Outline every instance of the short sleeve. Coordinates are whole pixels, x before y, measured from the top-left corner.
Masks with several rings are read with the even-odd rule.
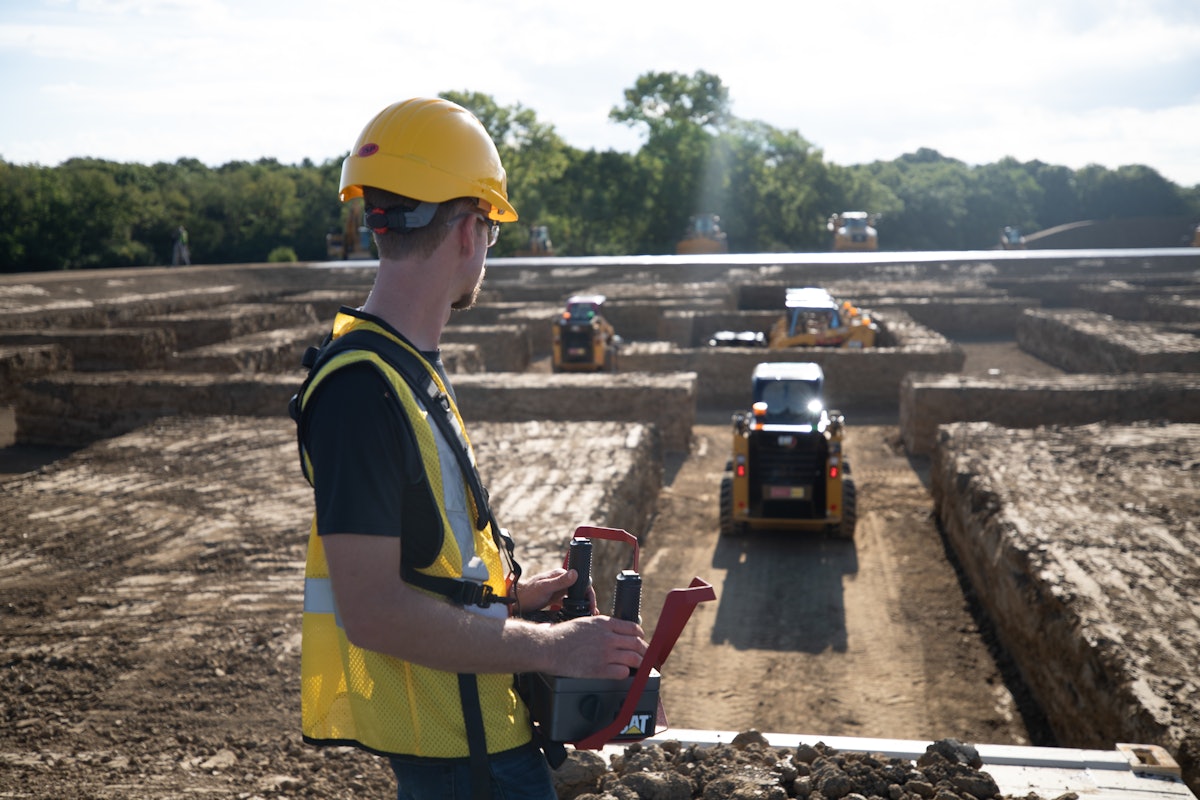
[[[305,444],[312,464],[318,534],[353,533],[389,536],[400,536],[406,485],[421,480],[422,474],[412,475],[413,468],[420,470],[419,454],[415,453],[415,441],[384,377],[370,363],[344,367],[323,380],[306,408],[308,439]]]

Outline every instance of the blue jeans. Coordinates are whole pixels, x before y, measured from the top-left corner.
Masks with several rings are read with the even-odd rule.
[[[393,757],[389,760],[398,782],[398,800],[471,800],[471,777],[469,763]],[[549,767],[542,752],[533,746],[527,746],[493,756],[489,760],[492,782],[492,800],[557,800]]]

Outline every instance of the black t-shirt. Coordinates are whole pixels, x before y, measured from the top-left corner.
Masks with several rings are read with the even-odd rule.
[[[374,365],[361,362],[337,370],[323,379],[306,405],[306,448],[312,465],[318,534],[347,533],[386,536],[403,536],[404,561],[417,569],[431,564],[441,549],[443,526],[425,474],[421,455],[409,422],[396,399],[392,397],[392,386]]]

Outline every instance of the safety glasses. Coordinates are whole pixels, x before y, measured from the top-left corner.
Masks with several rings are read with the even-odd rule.
[[[451,218],[447,223],[448,226],[452,226],[459,220],[466,216],[473,215],[487,226],[487,247],[491,248],[497,243],[500,230],[500,225],[497,221],[489,219],[483,212],[477,211],[470,211],[461,213]]]

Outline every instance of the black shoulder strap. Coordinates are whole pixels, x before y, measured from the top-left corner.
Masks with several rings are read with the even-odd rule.
[[[489,523],[496,544],[506,556],[517,580],[522,573],[515,557],[515,547],[510,537],[501,530],[492,513],[488,496],[472,458],[464,432],[452,410],[449,396],[441,391],[426,367],[414,353],[385,336],[368,329],[358,328],[334,339],[327,337],[319,349],[310,348],[305,355],[305,364],[310,369],[309,378],[290,402],[290,412],[298,425],[298,435],[302,436],[303,417],[300,401],[309,381],[328,360],[341,353],[352,350],[365,350],[379,355],[401,376],[424,406],[446,440],[449,444],[474,500],[477,514],[476,525],[480,529]],[[402,577],[408,582],[443,595],[460,604],[487,607],[494,602],[513,603],[515,598],[496,595],[489,586],[477,582],[427,575],[402,562]]]
[[[471,780],[472,800],[489,800],[492,796],[492,781],[486,742],[486,734],[479,697],[477,675],[470,673],[458,673],[458,681],[462,710],[468,743],[469,760]]]

